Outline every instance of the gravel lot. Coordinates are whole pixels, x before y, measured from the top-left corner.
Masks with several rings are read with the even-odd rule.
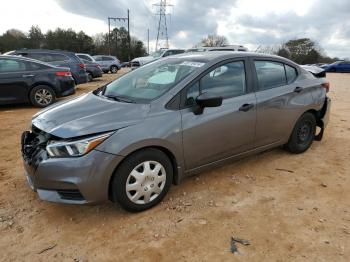
[[[330,95],[333,100],[331,119],[322,142],[315,142],[309,151],[301,155],[292,155],[280,149],[275,149],[187,179],[179,186],[174,186],[161,204],[150,210],[136,214],[128,213],[111,203],[93,206],[74,206],[55,204],[40,201],[27,185],[24,177],[20,152],[20,133],[28,127],[32,115],[39,110],[28,106],[0,107],[0,239],[1,261],[350,261],[350,76],[346,74],[328,74],[328,78],[331,83]],[[92,90],[118,75],[104,75],[103,79],[79,86],[77,95]],[[245,246],[237,243],[238,254],[230,253],[230,236],[246,239],[252,244]]]

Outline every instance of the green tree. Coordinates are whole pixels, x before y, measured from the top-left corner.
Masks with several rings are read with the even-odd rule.
[[[29,31],[28,36],[28,47],[31,48],[42,48],[44,44],[45,36],[42,32],[41,29],[37,26],[32,26]]]
[[[28,40],[26,36],[22,31],[15,29],[9,29],[11,30],[7,30],[4,34],[0,36],[0,52],[2,53],[13,50],[28,47]]]

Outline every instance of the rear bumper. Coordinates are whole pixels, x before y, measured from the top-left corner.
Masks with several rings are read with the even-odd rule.
[[[324,125],[325,128],[328,125],[330,117],[331,101],[331,99],[327,97],[326,98],[325,103],[322,109],[322,115],[323,115],[322,119],[321,119]]]
[[[73,78],[70,78],[70,80],[64,80],[60,81],[60,94],[58,94],[58,97],[62,97],[71,95],[75,93],[75,89],[76,89],[75,83]]]
[[[317,126],[321,129],[319,133],[315,136],[315,140],[317,141],[321,141],[323,137],[324,131],[329,122],[330,117],[331,103],[331,99],[327,97],[326,98],[324,104],[322,108],[319,113],[319,117],[317,120]]]
[[[85,71],[85,73],[73,74],[74,79],[76,84],[78,85],[79,84],[83,84],[88,82],[88,75]]]

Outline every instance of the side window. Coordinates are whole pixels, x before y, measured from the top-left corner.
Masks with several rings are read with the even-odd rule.
[[[49,63],[55,61],[50,53],[29,53],[28,56],[29,57],[33,59],[38,60],[43,62],[47,62]]]
[[[162,57],[164,57],[172,55],[172,51],[166,51],[163,55]]]
[[[95,57],[95,60],[98,61],[102,61],[102,58],[100,57]]]
[[[296,69],[295,68],[288,65],[285,65],[285,66],[287,81],[288,84],[292,83],[297,77],[298,74]]]
[[[88,60],[86,61],[91,61],[91,60],[88,56],[84,55],[79,55],[78,57],[81,59]]]
[[[199,83],[198,81],[194,84],[188,89],[187,90],[185,105],[187,106],[191,106],[194,105],[196,97],[199,96],[199,91],[200,93],[199,87]]]
[[[25,71],[26,69],[26,64],[22,61],[15,60],[9,59],[0,59],[0,73],[6,72],[10,72]]]
[[[103,56],[103,61],[113,61],[114,59],[110,57],[106,57],[108,56],[104,57]]]
[[[216,68],[203,77],[200,81],[200,89],[201,93],[208,92],[224,98],[238,96],[242,95],[246,93],[246,81],[244,63],[243,61],[238,61],[225,64]]]
[[[67,61],[70,59],[66,56],[61,54],[51,54],[51,61],[54,62],[60,62]]]
[[[30,62],[27,67],[31,69],[29,70],[35,70],[33,71],[38,70],[48,69],[49,67],[45,65],[37,63],[34,63]]]
[[[284,66],[282,63],[275,62],[269,61],[254,61],[257,74],[259,89],[260,90],[265,90],[281,86],[286,85],[286,76]]]

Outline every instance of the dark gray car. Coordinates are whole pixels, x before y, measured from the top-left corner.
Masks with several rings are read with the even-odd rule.
[[[18,55],[48,63],[55,66],[59,67],[63,67],[70,68],[71,73],[74,80],[76,84],[82,84],[88,82],[88,77],[84,63],[77,57],[75,53],[71,52],[64,51],[58,50],[34,49],[21,49],[19,50],[13,51],[6,53],[9,55]]]
[[[110,200],[118,202],[127,210],[140,211],[152,207],[161,201],[173,183],[177,184],[187,175],[255,153],[283,145],[291,153],[301,153],[308,149],[314,140],[320,140],[328,120],[331,103],[326,94],[330,85],[324,79],[315,77],[294,63],[281,57],[242,52],[224,52],[220,51],[178,55],[156,61],[124,75],[113,82],[92,92],[39,112],[33,117],[31,130],[22,134],[22,150],[26,175],[29,184],[43,200],[66,203],[89,203]],[[320,132],[316,134],[316,126],[320,127]]]

